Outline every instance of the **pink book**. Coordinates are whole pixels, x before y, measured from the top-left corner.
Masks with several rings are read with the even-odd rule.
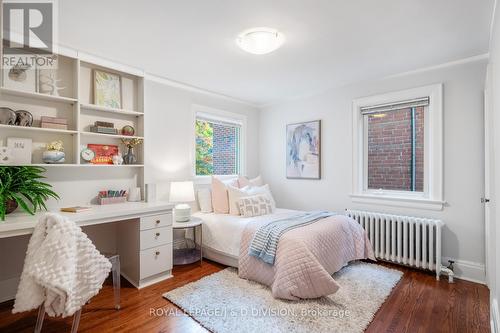
[[[41,118],[41,122],[44,123],[49,123],[62,124],[67,125],[68,122],[66,118],[50,117],[46,116],[42,116]]]
[[[67,130],[68,128],[69,127],[65,124],[61,124],[53,123],[42,122],[41,124],[41,128],[59,129],[63,130]]]

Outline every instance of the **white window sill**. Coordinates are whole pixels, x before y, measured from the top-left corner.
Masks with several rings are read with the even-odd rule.
[[[434,200],[424,198],[408,197],[401,197],[388,195],[376,194],[351,194],[350,196],[353,202],[358,203],[387,206],[398,207],[412,208],[428,210],[441,211],[445,203],[444,201]]]
[[[202,176],[196,175],[198,176],[194,176],[194,184],[201,185],[207,185],[211,184],[212,180],[212,175]],[[213,175],[219,179],[225,180],[226,179],[230,179],[240,177],[237,175]]]

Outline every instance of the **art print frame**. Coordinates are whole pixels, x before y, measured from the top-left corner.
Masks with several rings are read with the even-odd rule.
[[[286,179],[296,179],[321,180],[321,120],[313,120],[289,124],[286,125]]]

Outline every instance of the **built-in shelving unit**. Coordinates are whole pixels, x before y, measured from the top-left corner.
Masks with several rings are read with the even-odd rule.
[[[31,89],[22,89],[6,85],[5,76],[9,74],[7,70],[1,70],[0,101],[0,107],[6,107],[16,110],[26,110],[33,114],[34,121],[31,127],[12,126],[0,124],[0,146],[5,145],[8,137],[29,138],[33,141],[32,165],[42,166],[52,168],[78,167],[102,169],[123,168],[131,168],[143,171],[144,157],[143,144],[136,147],[135,152],[138,162],[132,165],[105,165],[89,164],[81,159],[80,152],[90,144],[116,145],[120,147],[120,153],[125,155],[127,148],[120,142],[124,138],[133,138],[144,139],[144,77],[142,72],[114,64],[107,60],[101,60],[95,57],[73,51],[66,52],[61,50],[57,57],[58,67],[52,71],[58,80],[58,86],[66,88],[53,95],[39,92],[39,82]],[[121,108],[113,108],[94,104],[93,79],[95,70],[100,70],[119,75],[121,79]],[[67,161],[63,164],[44,164],[42,160],[43,147],[48,143],[57,140],[63,141]],[[42,116],[66,118],[68,122],[68,129],[41,128],[40,121]],[[110,122],[119,130],[118,134],[111,135],[91,132],[90,128],[95,121]],[[120,129],[127,125],[134,127],[135,131],[134,136],[121,135]],[[29,69],[36,71],[35,78],[39,80],[39,72],[34,69]]]

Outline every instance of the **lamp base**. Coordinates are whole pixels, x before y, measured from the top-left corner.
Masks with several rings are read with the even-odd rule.
[[[191,214],[191,207],[187,204],[179,204],[175,206],[174,211],[175,221],[178,222],[187,222],[190,220]]]

